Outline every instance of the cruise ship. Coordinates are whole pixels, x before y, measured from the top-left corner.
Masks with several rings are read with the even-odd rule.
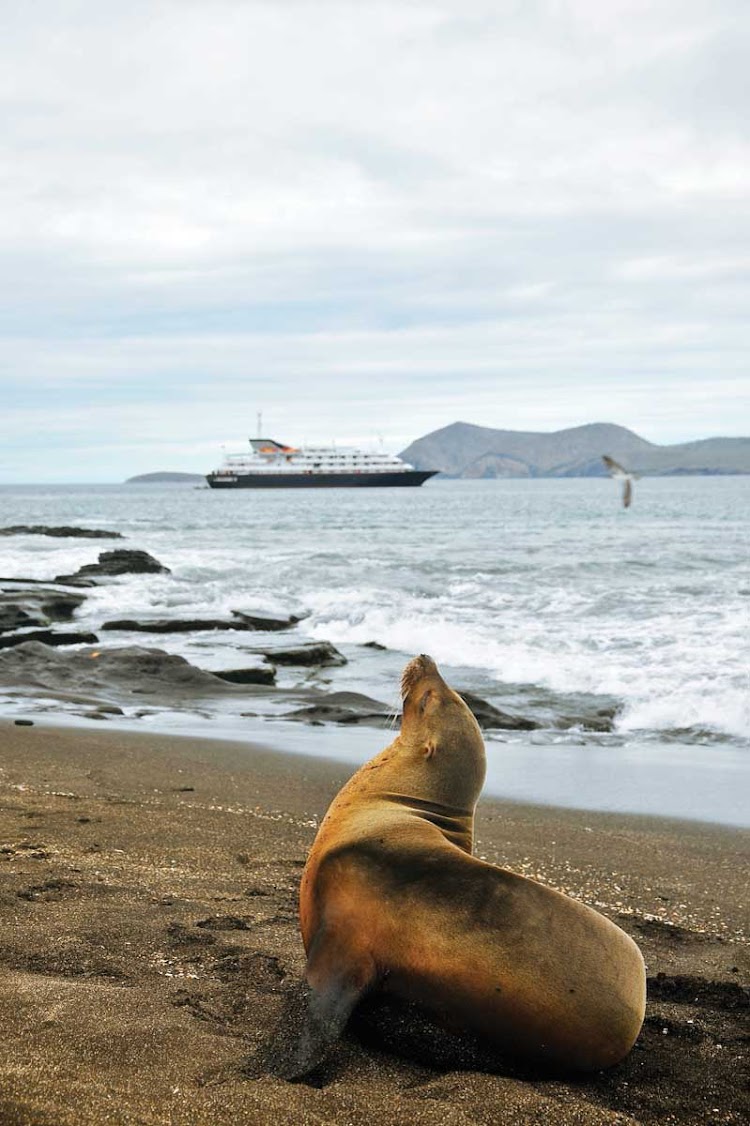
[[[226,455],[223,465],[207,475],[206,479],[211,488],[255,488],[420,486],[437,472],[417,470],[393,454],[332,447],[290,447],[269,439],[250,439],[250,452]]]

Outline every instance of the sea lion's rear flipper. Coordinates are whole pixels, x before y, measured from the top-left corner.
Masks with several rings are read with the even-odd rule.
[[[311,947],[306,970],[306,981],[290,1009],[285,1015],[285,1025],[292,1036],[281,1036],[288,1046],[286,1058],[276,1060],[275,1073],[291,1081],[302,1080],[323,1062],[332,1044],[340,1037],[356,1004],[374,985],[376,977],[374,964],[368,956],[356,956],[350,945],[319,933]],[[289,1039],[297,1040],[292,1047]]]

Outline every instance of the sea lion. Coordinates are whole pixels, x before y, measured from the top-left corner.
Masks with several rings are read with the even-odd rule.
[[[613,1066],[629,1052],[641,1028],[645,1005],[645,970],[640,950],[624,932],[597,912],[547,887],[472,857],[474,809],[485,778],[485,753],[480,729],[466,704],[445,682],[431,658],[422,654],[407,665],[402,678],[403,716],[400,734],[384,751],[357,771],[333,801],[310,850],[300,889],[300,924],[307,957],[307,998],[302,1030],[286,1077],[299,1079],[320,1064],[360,998],[375,987],[425,1006],[444,1024],[478,1034],[505,1052],[554,1067],[583,1071]]]

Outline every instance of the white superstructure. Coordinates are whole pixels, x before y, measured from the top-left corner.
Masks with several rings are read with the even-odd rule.
[[[226,455],[222,468],[233,473],[289,473],[312,472],[324,473],[383,472],[407,472],[413,470],[412,466],[393,454],[382,452],[369,452],[358,449],[316,446],[288,447],[271,440],[251,439],[251,452]]]

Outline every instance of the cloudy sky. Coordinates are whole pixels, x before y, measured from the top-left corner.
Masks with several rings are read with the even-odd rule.
[[[256,411],[263,410],[267,433],[282,440],[384,441],[390,449],[458,419],[505,428],[550,430],[595,420],[618,421],[657,443],[750,432],[748,365],[750,248],[747,60],[750,54],[750,8],[744,0],[359,0],[148,0],[1,1],[0,100],[1,481],[112,480],[159,468],[205,471],[254,432]]]

